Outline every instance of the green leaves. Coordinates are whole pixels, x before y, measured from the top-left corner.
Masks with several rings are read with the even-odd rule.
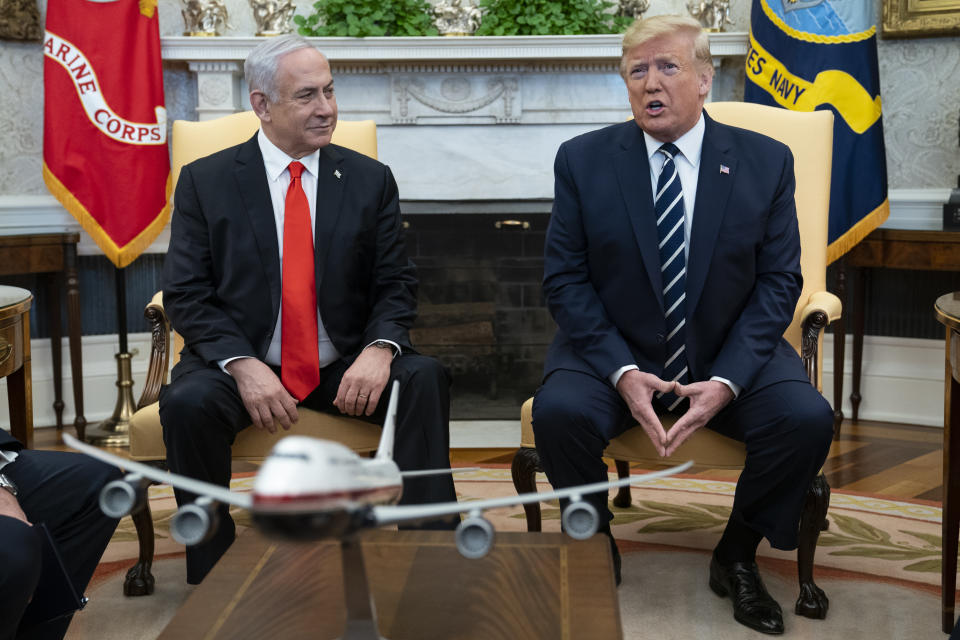
[[[832,512],[829,517],[837,530],[831,529],[820,534],[817,546],[826,547],[846,547],[830,552],[832,556],[863,557],[897,562],[915,560],[916,562],[903,567],[903,571],[936,573],[940,571],[940,554],[941,540],[940,536],[919,532],[899,530],[899,532],[920,540],[922,544],[918,545],[907,542],[894,542],[889,533],[856,518]]]
[[[425,0],[319,0],[313,6],[315,11],[307,16],[296,15],[293,19],[298,28],[298,33],[303,36],[340,37],[407,36],[434,36],[439,34],[431,22],[431,5]]]

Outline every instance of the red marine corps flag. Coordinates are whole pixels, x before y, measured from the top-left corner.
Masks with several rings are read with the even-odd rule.
[[[170,173],[156,0],[48,0],[44,44],[44,85],[45,89],[43,175],[49,190],[86,230],[111,261],[120,269],[131,263],[161,232],[169,218]]]

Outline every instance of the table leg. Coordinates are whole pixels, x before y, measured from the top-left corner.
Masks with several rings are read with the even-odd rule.
[[[857,276],[854,291],[853,332],[852,391],[850,398],[852,407],[852,420],[855,424],[858,420],[859,408],[861,400],[860,386],[861,380],[866,290],[869,283],[869,276],[867,268],[855,268]]]
[[[10,420],[11,434],[27,447],[32,448],[33,442],[32,385],[32,377],[30,347],[30,334],[29,311],[23,315],[23,364],[19,369],[6,377]]]
[[[843,419],[842,405],[845,346],[845,322],[842,316],[832,323],[834,342],[833,348],[834,370],[833,386],[834,410],[834,440],[839,440],[841,426]],[[837,274],[837,290],[836,294],[843,302],[846,297],[846,264],[842,257],[838,263]]]
[[[58,434],[58,439],[63,427],[63,413],[64,405],[62,393],[62,338],[61,315],[61,297],[60,278],[57,274],[49,273],[45,275],[47,287],[48,307],[48,321],[50,334],[52,363],[53,367],[54,401],[53,406],[55,413],[56,426]]]
[[[947,327],[946,338],[946,357],[944,423],[943,470],[942,553],[942,630],[946,633],[951,633],[954,625],[954,605],[955,601],[958,540],[960,533],[960,464],[951,464],[954,454],[960,455],[960,407],[954,412],[952,400],[956,397],[960,402],[960,386],[955,375],[960,364],[955,361],[957,350],[952,348],[951,341],[960,342],[960,336],[951,329]]]
[[[75,410],[75,420],[74,424],[78,439],[83,440],[87,421],[84,416],[81,329],[81,320],[79,290],[79,280],[77,270],[76,245],[68,242],[64,247],[66,291],[67,302],[69,342]]]

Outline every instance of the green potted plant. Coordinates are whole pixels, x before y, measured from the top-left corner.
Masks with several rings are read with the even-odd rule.
[[[298,27],[298,34],[305,36],[340,36],[359,37],[382,36],[427,36],[439,35],[431,20],[431,5],[425,0],[318,0],[313,6],[315,11],[307,16],[297,15],[292,19]]]
[[[480,6],[483,11],[483,18],[475,35],[560,35],[620,33],[634,20],[608,12],[617,5],[605,0],[481,0]]]

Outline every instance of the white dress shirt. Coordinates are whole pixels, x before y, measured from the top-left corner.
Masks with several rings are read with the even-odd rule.
[[[694,209],[698,182],[699,167],[705,128],[705,121],[702,112],[695,126],[672,143],[681,151],[674,159],[683,194],[685,220],[684,231],[684,246],[685,258],[689,259],[689,251]],[[656,139],[644,131],[643,134],[649,161],[652,193],[656,193],[659,177],[667,158],[657,150],[665,143]],[[640,368],[635,364],[629,364],[620,368],[608,377],[615,389],[619,380],[626,371]],[[742,389],[739,385],[719,376],[713,376],[709,379],[722,382],[730,388],[736,398]]]
[[[11,463],[16,459],[18,455],[18,451],[11,451],[0,449],[0,473],[4,467]]]

